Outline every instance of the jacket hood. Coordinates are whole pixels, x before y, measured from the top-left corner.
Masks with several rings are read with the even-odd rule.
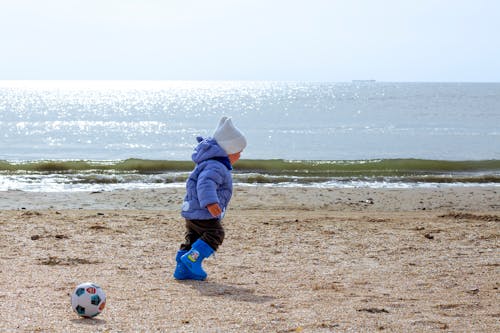
[[[227,158],[227,154],[218,144],[215,139],[211,138],[207,138],[197,137],[198,145],[196,146],[192,155],[192,160],[198,164],[206,160],[221,158]]]

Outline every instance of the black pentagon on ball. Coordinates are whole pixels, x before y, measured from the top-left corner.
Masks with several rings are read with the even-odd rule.
[[[85,313],[85,308],[79,305],[75,307],[75,309],[78,314],[80,315],[84,315]]]
[[[91,298],[91,304],[95,305],[97,306],[101,301],[100,297],[97,295],[92,295]]]
[[[79,296],[80,296],[85,293],[85,289],[83,288],[78,288],[75,292],[76,295]]]

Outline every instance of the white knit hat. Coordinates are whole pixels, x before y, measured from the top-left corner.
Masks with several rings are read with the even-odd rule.
[[[226,117],[222,117],[213,135],[213,137],[217,142],[224,150],[228,155],[240,152],[245,148],[247,144],[246,139],[242,132],[237,128],[233,124],[230,118]]]

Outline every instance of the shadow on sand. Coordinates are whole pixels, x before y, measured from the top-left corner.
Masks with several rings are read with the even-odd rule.
[[[248,302],[255,303],[264,303],[276,299],[272,296],[260,295],[256,295],[254,289],[246,288],[223,284],[215,282],[207,281],[202,281],[186,280],[181,282],[182,283],[190,286],[198,290],[201,295],[208,296],[216,296],[221,297],[230,298],[236,301]]]
[[[98,326],[103,325],[107,323],[107,321],[102,319],[97,318],[93,317],[95,318],[78,317],[80,318],[71,319],[71,322],[74,324],[79,324],[91,326]]]

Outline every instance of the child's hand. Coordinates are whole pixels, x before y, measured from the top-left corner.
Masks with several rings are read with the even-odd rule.
[[[217,217],[222,214],[222,210],[218,203],[213,203],[208,205],[207,204],[207,208],[210,213],[213,217]]]

